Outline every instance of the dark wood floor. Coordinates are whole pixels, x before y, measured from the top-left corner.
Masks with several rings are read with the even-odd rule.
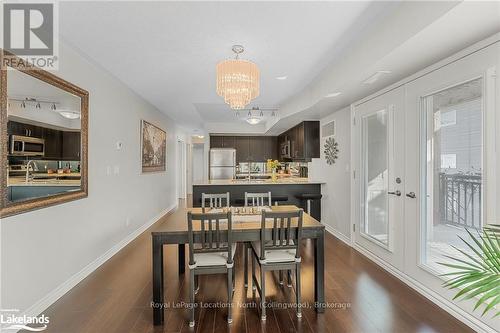
[[[193,329],[188,328],[188,312],[182,303],[188,300],[188,274],[179,276],[176,263],[177,250],[175,246],[165,246],[165,279],[166,283],[165,302],[172,307],[165,310],[165,326],[157,327],[152,326],[152,310],[149,304],[152,298],[151,255],[151,241],[150,232],[159,226],[155,225],[140,236],[64,296],[43,313],[51,318],[47,332],[138,333],[167,332],[293,332],[472,332],[470,329],[343,243],[329,234],[326,235],[326,268],[325,277],[326,299],[331,307],[323,314],[318,314],[311,308],[305,308],[303,319],[297,320],[294,309],[283,308],[282,304],[293,304],[294,297],[292,289],[279,286],[274,275],[268,274],[267,292],[268,300],[276,305],[267,312],[267,322],[261,322],[251,291],[246,291],[243,285],[242,250],[238,250],[236,256],[237,273],[234,300],[234,322],[229,326],[225,320],[227,308],[202,307],[196,312],[197,326]],[[226,287],[224,275],[200,277],[201,286],[197,299],[207,306],[226,301]],[[303,301],[313,306],[313,289],[312,244],[305,242],[302,271],[303,291]]]

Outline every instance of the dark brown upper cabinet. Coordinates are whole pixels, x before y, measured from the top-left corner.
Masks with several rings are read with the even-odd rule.
[[[235,148],[235,137],[233,136],[210,136],[210,148]]]
[[[45,153],[44,158],[50,160],[57,160],[61,159],[62,155],[62,132],[54,129],[44,128],[44,134],[43,138],[45,139]]]
[[[248,137],[246,136],[236,136],[238,137],[234,137],[235,141],[236,157],[236,163],[244,162],[248,162],[249,161],[250,141]]]
[[[264,162],[268,159],[278,159],[277,137],[269,136],[210,136],[210,148],[232,148],[236,149],[236,163],[245,162]]]
[[[80,132],[62,132],[62,155],[61,153],[62,160],[71,161],[76,161],[80,160],[81,150],[80,152],[81,146],[81,137]]]
[[[223,148],[223,136],[210,136],[210,148]]]
[[[313,158],[320,158],[320,121],[304,121],[283,133],[278,136],[278,147],[281,148],[283,144],[290,143],[290,157],[286,157],[281,153],[281,149],[279,149],[279,154],[280,160],[289,161],[309,161]]]

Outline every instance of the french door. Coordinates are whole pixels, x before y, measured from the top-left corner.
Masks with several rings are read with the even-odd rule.
[[[406,86],[407,96],[406,154],[405,171],[407,178],[407,187],[416,193],[415,199],[405,201],[405,220],[408,226],[406,241],[408,252],[408,274],[435,291],[442,291],[443,275],[450,269],[439,263],[452,263],[451,257],[468,260],[461,251],[472,252],[461,239],[470,240],[466,230],[480,230],[485,225],[494,221],[495,211],[496,174],[495,129],[495,65],[490,55],[498,55],[498,50],[487,49],[414,81]]]
[[[491,327],[500,328],[495,319],[480,317],[480,311],[473,311],[474,300],[456,302],[451,300],[456,292],[443,288],[444,276],[450,269],[441,263],[454,263],[451,258],[468,260],[467,252],[473,252],[462,242],[469,237],[466,230],[480,229],[488,223],[498,223],[496,211],[500,205],[496,191],[500,180],[497,175],[500,164],[496,162],[500,138],[496,130],[500,125],[500,118],[495,112],[500,106],[496,70],[500,63],[500,46],[494,45],[462,58],[377,97],[354,106],[353,149],[353,164],[356,171],[354,186],[354,199],[355,243],[364,250],[370,252],[386,263],[393,266],[430,293],[447,299],[450,306],[457,306]]]
[[[356,128],[356,135],[355,154],[358,160],[359,170],[355,178],[358,185],[358,198],[359,208],[356,212],[358,224],[355,229],[355,241],[364,248],[373,253],[392,265],[401,269],[404,261],[404,236],[403,211],[401,203],[404,190],[404,131],[404,89],[396,89],[389,93],[375,98],[356,107],[355,116]]]

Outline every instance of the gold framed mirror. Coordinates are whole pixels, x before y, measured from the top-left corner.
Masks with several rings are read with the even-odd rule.
[[[26,64],[22,67],[13,68],[8,64],[17,62],[3,61],[7,58],[17,58],[6,51],[0,49],[0,159],[1,163],[0,182],[0,218],[9,216],[87,197],[88,193],[88,112],[89,92],[51,73]]]

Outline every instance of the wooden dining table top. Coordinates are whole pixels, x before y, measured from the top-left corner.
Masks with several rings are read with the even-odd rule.
[[[160,219],[158,227],[152,232],[153,236],[166,233],[170,234],[177,233],[187,233],[188,229],[187,218],[187,212],[197,213],[201,213],[204,211],[199,207],[193,208],[179,208],[172,213],[164,216]],[[233,214],[232,221],[232,231],[256,230],[261,228],[261,213],[257,213],[250,215],[245,215]],[[323,228],[325,226],[308,214],[304,212],[303,217],[303,229],[316,228]],[[272,212],[279,212],[296,211],[300,209],[296,206],[292,205],[282,205],[278,206],[270,206]],[[199,223],[192,226],[195,232],[200,229]],[[265,225],[269,224],[269,228],[272,228],[273,221],[269,220]],[[292,228],[296,223],[296,219],[292,219]],[[210,213],[210,209],[206,209],[205,213]],[[222,212],[220,209],[218,210],[213,210],[213,212]]]

